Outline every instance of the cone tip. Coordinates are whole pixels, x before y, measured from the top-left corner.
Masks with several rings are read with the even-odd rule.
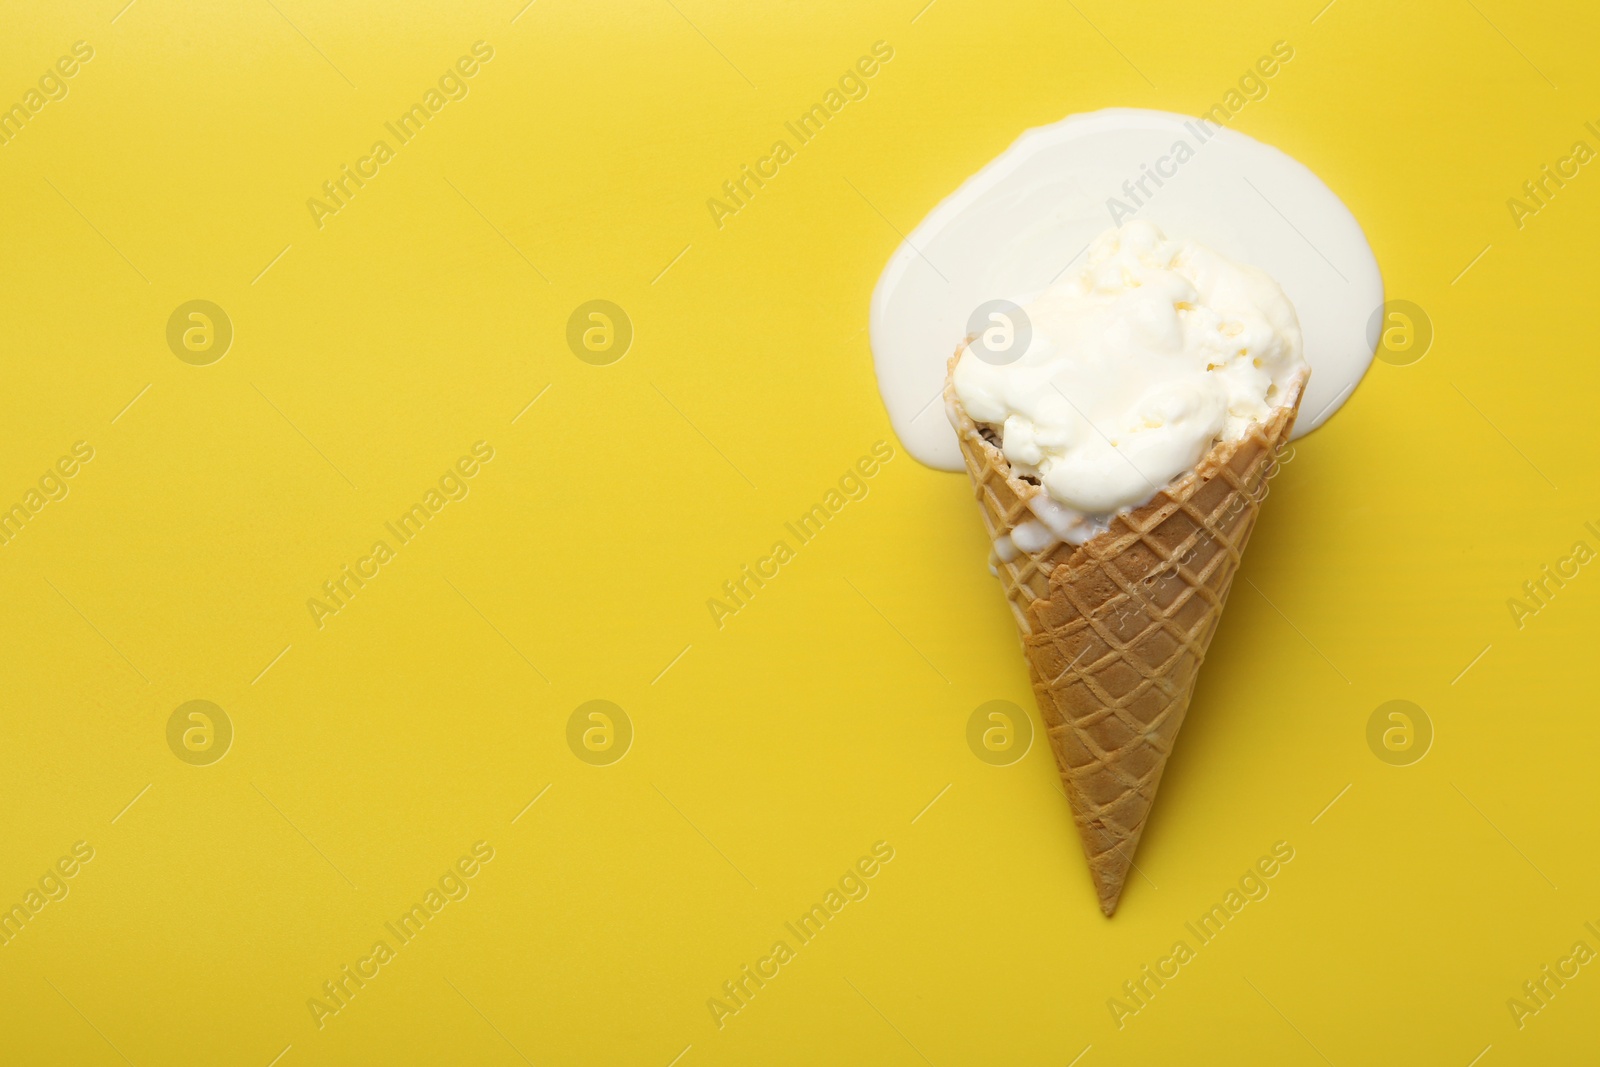
[[[1119,853],[1112,861],[1091,865],[1091,874],[1101,910],[1107,918],[1113,917],[1125,887],[1128,864]]]

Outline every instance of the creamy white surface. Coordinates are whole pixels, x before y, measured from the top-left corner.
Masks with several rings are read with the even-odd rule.
[[[939,469],[962,470],[958,445],[939,403],[949,357],[968,333],[968,318],[982,302],[1000,297],[1023,304],[1068,272],[1082,267],[1088,242],[1111,224],[1107,198],[1128,199],[1122,185],[1172,153],[1180,141],[1191,146],[1192,156],[1133,214],[1267,272],[1285,290],[1299,316],[1306,359],[1314,370],[1295,427],[1296,438],[1318,427],[1349,398],[1373,359],[1366,324],[1385,297],[1378,265],[1359,225],[1344,204],[1316,175],[1288,155],[1234,130],[1204,125],[1189,116],[1141,109],[1112,109],[1074,116],[1027,132],[928,214],[889,261],[874,292],[871,310],[871,342],[880,390],[896,433],[915,459]]]
[[[1078,543],[1099,530],[1110,515],[1145,503],[1173,478],[1194,467],[1216,442],[1239,440],[1252,422],[1266,420],[1288,397],[1294,380],[1307,371],[1295,309],[1274,279],[1254,267],[1231,261],[1197,242],[1168,239],[1152,222],[1136,221],[1101,234],[1089,247],[1086,264],[1021,308],[1031,325],[1031,342],[1018,359],[997,365],[966,347],[954,368],[953,386],[969,416],[1000,434],[1002,450],[1017,473],[1036,476],[1057,508],[1042,501],[1034,509],[1039,524],[1025,523],[1009,535],[1016,547],[1031,552],[1058,538]]]

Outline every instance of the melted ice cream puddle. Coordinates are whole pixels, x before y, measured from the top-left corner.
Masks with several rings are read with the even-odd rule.
[[[879,384],[895,431],[913,457],[932,467],[961,471],[960,449],[940,403],[947,362],[969,332],[969,316],[992,298],[1023,304],[1083,264],[1090,240],[1113,225],[1136,219],[1154,221],[1171,236],[1191,239],[1268,273],[1286,292],[1300,320],[1305,358],[1314,370],[1296,422],[1296,438],[1316,428],[1347,399],[1373,359],[1366,324],[1384,299],[1379,269],[1360,227],[1336,195],[1302,164],[1246,135],[1180,114],[1134,109],[1112,109],[1068,118],[1027,133],[931,212],[890,260],[874,291],[870,334]],[[1042,530],[1062,523],[1061,516],[1040,517]],[[1151,170],[1167,175],[1156,185]]]

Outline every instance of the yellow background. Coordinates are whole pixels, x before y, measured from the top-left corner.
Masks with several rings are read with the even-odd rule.
[[[1430,3],[998,4],[953,0],[807,5],[659,1],[418,4],[96,2],[10,7],[0,39],[0,103],[18,99],[79,39],[96,55],[0,154],[5,389],[0,397],[0,501],[9,507],[78,439],[96,455],[1,551],[0,905],[15,904],[78,839],[96,855],[0,954],[4,1060],[93,1064],[576,1063],[1082,1063],[1214,1062],[1503,1064],[1577,1062],[1593,1044],[1600,975],[1588,966],[1519,1031],[1505,1003],[1600,920],[1592,670],[1600,578],[1583,571],[1519,631],[1505,603],[1600,520],[1594,441],[1593,269],[1600,180],[1586,169],[1519,231],[1505,203],[1600,118],[1593,4]],[[874,384],[865,329],[870,288],[904,231],[1025,128],[1107,105],[1206,110],[1278,39],[1296,54],[1234,124],[1312,166],[1353,209],[1376,251],[1390,295],[1425,307],[1438,336],[1420,363],[1379,366],[1277,481],[1208,665],[1118,916],[1101,917],[1045,744],[1008,768],[980,763],[964,740],[971,710],[994,698],[1035,706],[966,483],[897,454],[829,527],[719,631],[705,604],[890,430]],[[1296,850],[1270,887],[1120,1031],[1105,1004],[1280,839]],[[880,839],[896,850],[870,886],[721,1030],[705,1004]],[[854,102],[719,231],[704,204],[881,39],[895,54]],[[305,204],[479,39],[495,57],[340,213],[318,230]],[[321,1030],[305,1004],[479,839],[496,858]],[[480,439],[496,458],[320,631],[305,604]],[[621,362],[591,367],[566,348],[567,316],[591,298],[619,303],[637,332]],[[1391,698],[1422,706],[1437,734],[1421,763],[1389,767],[1366,746],[1367,717]],[[167,350],[167,317],[196,297],[224,307],[237,334],[221,362],[191,367]],[[567,748],[567,716],[591,698],[624,707],[636,737],[621,763],[590,767]],[[197,698],[223,707],[237,732],[224,760],[191,767],[165,741],[172,709]]]

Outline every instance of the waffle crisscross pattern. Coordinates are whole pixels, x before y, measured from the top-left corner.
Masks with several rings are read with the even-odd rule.
[[[1288,441],[1304,386],[1298,381],[1292,403],[1277,410],[1270,422],[1253,424],[1240,441],[1220,443],[1192,470],[1176,479],[1145,505],[1114,518],[1108,530],[1082,545],[1056,544],[1037,553],[1019,552],[1012,561],[993,561],[1017,623],[1041,712],[1106,915],[1113,912],[1242,556],[1258,515],[1279,448]],[[953,388],[947,384],[945,398],[991,541],[1034,517],[1026,502],[1044,489],[1015,475],[1004,456],[962,409]]]

